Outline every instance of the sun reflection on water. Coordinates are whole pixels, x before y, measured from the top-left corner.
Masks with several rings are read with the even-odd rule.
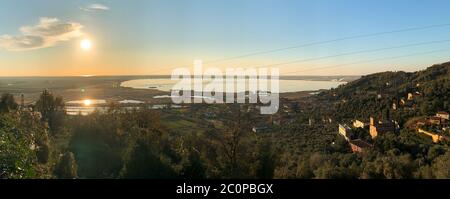
[[[83,100],[83,104],[86,106],[90,106],[92,103],[92,101],[88,99],[84,99],[86,100]]]

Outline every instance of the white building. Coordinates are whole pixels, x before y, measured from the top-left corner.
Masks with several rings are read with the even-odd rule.
[[[436,116],[443,119],[449,120],[449,113],[445,112],[441,111],[443,112],[440,112],[436,113]]]
[[[345,124],[341,125],[343,124],[339,124],[339,134],[341,134],[347,141],[349,140],[348,135],[348,134],[351,129],[348,125]]]
[[[363,122],[359,120],[354,120],[353,123],[353,127],[358,128],[366,128],[364,127],[368,126],[368,124]]]

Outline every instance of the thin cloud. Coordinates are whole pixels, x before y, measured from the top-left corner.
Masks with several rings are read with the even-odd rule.
[[[91,12],[106,11],[110,10],[110,8],[102,4],[92,4],[86,7],[80,7],[81,10],[89,12]]]
[[[50,18],[44,17],[40,19],[38,24],[31,26],[25,26],[20,28],[21,35],[15,36],[8,35],[4,35],[0,36],[0,48],[10,51],[23,51],[39,49],[44,48],[51,47],[61,42],[69,41],[73,39],[78,38],[85,34],[80,30],[84,27],[81,24],[73,22],[63,22],[56,18]]]

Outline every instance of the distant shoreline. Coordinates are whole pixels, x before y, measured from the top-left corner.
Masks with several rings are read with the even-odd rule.
[[[110,79],[115,79],[119,81],[124,81],[138,79],[157,79],[155,78],[168,79],[172,77],[169,75],[133,75],[129,76],[125,75],[123,76],[0,76],[0,80],[19,80],[24,79],[22,80],[37,79],[47,79],[51,80],[60,79],[107,79],[112,80]],[[353,81],[362,77],[363,76],[341,75],[331,76],[280,76],[279,79],[282,80],[298,80],[321,81],[329,81],[339,79],[343,79],[347,82]]]
[[[154,96],[168,94],[169,92],[162,91],[154,89],[143,89],[125,88],[121,86],[121,82],[140,79],[171,78],[167,76],[100,76],[82,77],[78,76],[64,77],[0,77],[0,93],[11,93],[17,97],[24,96],[25,103],[33,102],[37,100],[43,90],[48,89],[57,96],[62,96],[66,101],[85,99],[102,99],[115,101],[126,100],[146,100],[155,103],[164,103],[169,99],[153,99]],[[279,80],[292,80],[315,81],[333,81],[350,82],[359,78],[359,76],[282,76]],[[303,92],[294,92],[284,93],[280,96],[290,96],[295,98],[309,96],[309,92],[317,91],[313,89]]]

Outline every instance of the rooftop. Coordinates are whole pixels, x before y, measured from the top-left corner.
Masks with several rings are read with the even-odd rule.
[[[355,139],[357,140],[350,140],[349,143],[357,146],[361,148],[368,148],[372,147],[372,145],[360,139]]]

